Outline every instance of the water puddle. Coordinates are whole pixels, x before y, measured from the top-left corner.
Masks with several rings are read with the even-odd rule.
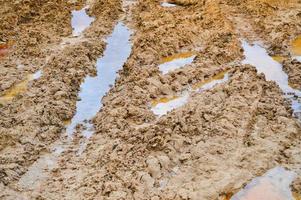
[[[185,53],[180,53],[169,57],[163,58],[161,62],[160,61],[159,70],[163,73],[161,74],[166,74],[168,73],[184,66],[192,63],[196,56],[195,52],[187,52]]]
[[[266,50],[262,47],[257,44],[251,45],[244,41],[243,40],[242,45],[244,50],[245,60],[241,63],[245,64],[249,64],[257,68],[258,73],[263,73],[268,81],[275,81],[279,86],[283,92],[286,98],[290,99],[292,102],[292,108],[294,112],[294,116],[301,119],[301,91],[295,89],[290,86],[288,82],[288,76],[283,70],[281,64],[276,61],[270,56],[268,54]]]
[[[294,180],[296,178],[296,174],[294,172],[288,171],[281,167],[277,167],[270,170],[262,176],[254,179],[243,189],[233,196],[230,200],[293,200],[295,199],[291,191],[290,185]]]
[[[90,26],[90,24],[96,19],[92,17],[91,18],[88,14],[87,16],[86,10],[88,7],[86,6],[80,10],[76,10],[72,11],[72,16],[71,23],[73,30],[73,36],[79,36],[86,28]]]
[[[154,114],[160,116],[162,116],[166,114],[170,111],[180,107],[187,103],[189,98],[189,94],[188,92],[184,94],[181,94],[183,95],[177,97],[173,97],[169,99],[160,99],[158,102],[160,103],[152,103],[156,105],[151,108],[151,109]],[[160,102],[161,101],[163,102]]]
[[[36,80],[40,78],[42,75],[42,70],[39,70],[32,75],[32,80]]]
[[[294,58],[301,62],[301,35],[297,37],[292,43],[291,51],[293,55],[293,59]]]
[[[9,44],[0,44],[0,58],[5,56],[9,51],[9,46],[10,48]]]
[[[123,66],[130,54],[131,50],[130,36],[131,34],[130,30],[121,22],[116,25],[112,34],[107,40],[107,47],[102,58],[97,59],[97,77],[92,77],[88,76],[84,81],[81,86],[81,90],[79,94],[81,100],[77,102],[76,109],[76,114],[72,119],[70,125],[67,126],[67,134],[71,136],[77,124],[82,123],[86,128],[83,132],[83,136],[90,137],[93,132],[93,125],[89,122],[96,114],[100,109],[102,105],[101,100],[104,95],[109,91],[112,85],[114,85],[116,79],[118,75],[117,72],[122,69]]]
[[[163,7],[176,7],[177,5],[172,3],[164,2],[162,2],[161,5]]]
[[[278,61],[276,62],[282,63],[286,58],[287,57],[281,56],[272,56],[273,60]]]
[[[40,78],[40,77],[42,74],[41,70],[40,70],[33,74],[27,75],[26,79],[22,81],[21,82],[16,84],[6,91],[0,98],[0,104],[6,104],[12,101],[14,97],[15,97],[20,94],[25,93],[28,87],[29,82],[37,79]]]
[[[224,72],[219,73],[216,75],[210,78],[193,85],[192,88],[195,91],[202,91],[212,89],[215,85],[220,84],[229,80],[229,76],[228,71],[224,71]]]
[[[161,98],[158,100],[152,102],[151,104],[152,108],[151,109],[154,114],[159,116],[159,117],[164,115],[171,111],[184,105],[187,103],[191,93],[194,92],[202,92],[211,89],[218,84],[224,83],[225,82],[229,80],[229,76],[228,72],[221,72],[211,78],[196,84],[192,86],[190,90],[185,92],[181,95],[168,98]]]

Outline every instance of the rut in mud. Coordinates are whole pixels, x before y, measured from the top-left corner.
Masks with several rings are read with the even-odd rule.
[[[168,1],[138,0],[94,0],[64,1],[60,0],[26,1],[11,2],[1,1],[0,45],[0,199],[202,199],[252,200],[260,198],[297,200],[301,191],[301,60],[301,3],[296,0],[283,1],[279,0],[210,0],[172,0]]]

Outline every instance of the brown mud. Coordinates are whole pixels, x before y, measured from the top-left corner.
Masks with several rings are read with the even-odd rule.
[[[296,0],[284,2],[280,0],[180,0],[166,1],[178,5],[174,7],[162,7],[159,0],[141,0],[133,1],[109,0],[67,1],[63,0],[17,1],[0,0],[0,45],[0,98],[10,94],[9,101],[0,104],[0,199],[200,199],[220,199],[229,198],[255,177],[260,176],[275,166],[282,166],[297,173],[298,177],[291,187],[294,192],[301,193],[301,130],[300,121],[293,117],[289,100],[285,99],[276,83],[267,81],[263,74],[258,74],[253,66],[240,64],[243,59],[242,38],[252,43],[259,40],[272,56],[284,57],[283,68],[288,75],[290,84],[297,89],[301,89],[301,63],[293,58],[296,53],[291,44],[301,33],[301,3]],[[103,106],[93,119],[94,133],[90,139],[83,138],[81,132],[83,127],[79,125],[72,139],[66,137],[66,126],[75,113],[80,85],[88,75],[96,75],[96,59],[103,56],[106,46],[105,39],[121,19],[132,31],[132,53],[123,67],[115,84],[102,100]],[[193,93],[185,105],[172,111],[161,117],[154,115],[151,110],[151,102],[164,101],[191,87],[219,78],[226,70],[230,76],[230,80],[202,93]],[[89,5],[88,14],[96,20],[78,37],[72,37],[71,11]],[[163,75],[157,67],[168,58],[175,58],[183,52],[193,52],[196,56],[191,64]],[[38,79],[27,82],[25,88],[17,94],[9,93],[16,85],[24,83],[29,75],[43,69],[43,75]],[[40,178],[32,184],[26,181],[31,168],[35,170]],[[64,151],[54,157],[52,151],[57,143],[63,144]],[[82,153],[78,154],[81,144],[86,144]]]

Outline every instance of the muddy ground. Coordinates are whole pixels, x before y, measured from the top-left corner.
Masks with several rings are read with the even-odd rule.
[[[275,0],[174,0],[176,7],[162,7],[159,0],[139,0],[135,1],[107,0],[68,1],[62,0],[22,0],[18,1],[0,0],[0,42],[5,48],[0,49],[0,95],[5,95],[6,91],[26,79],[27,75],[41,69],[44,73],[38,80],[30,81],[25,91],[19,94],[9,103],[0,103],[0,199],[202,199],[224,199],[227,195],[235,193],[253,178],[276,166],[283,166],[298,173],[298,177],[292,186],[294,192],[301,192],[301,130],[300,121],[292,116],[289,100],[285,99],[277,83],[266,81],[263,74],[258,74],[253,66],[240,64],[243,59],[242,39],[252,42],[260,41],[272,56],[284,56],[284,71],[288,74],[290,84],[297,89],[301,89],[301,63],[293,58],[291,47],[293,40],[301,34],[301,2],[296,0],[283,1]],[[102,100],[103,106],[93,120],[95,132],[90,139],[83,138],[79,127],[71,141],[65,135],[66,124],[75,113],[80,85],[86,76],[96,74],[95,61],[104,54],[106,46],[105,40],[119,21],[123,21],[132,31],[132,53],[123,67],[114,86]],[[150,103],[157,99],[176,94],[227,69],[230,75],[229,81],[205,92],[192,94],[187,104],[159,118],[151,112]],[[161,74],[158,67],[162,58],[186,51],[196,52],[196,58],[192,64],[165,75]],[[50,169],[46,168],[36,181],[33,177],[34,184],[26,179],[27,173],[42,157],[50,155],[56,142],[65,144],[66,149],[57,157],[55,166]],[[95,17],[95,21],[84,32],[80,38],[72,37],[71,11],[89,5],[88,15]],[[77,153],[81,142],[88,143],[82,154]]]

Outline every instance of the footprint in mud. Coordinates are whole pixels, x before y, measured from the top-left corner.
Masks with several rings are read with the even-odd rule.
[[[76,10],[72,11],[72,16],[71,23],[73,30],[73,36],[78,36],[87,28],[88,28],[95,19],[96,18],[91,17],[86,13],[86,9],[88,9],[88,7],[86,6],[80,10]]]
[[[27,76],[25,80],[17,84],[16,84],[6,91],[0,98],[0,104],[6,104],[12,101],[14,97],[15,97],[21,94],[26,92],[28,87],[29,82],[35,80],[39,79],[42,75],[42,71],[40,70],[39,70],[33,74],[27,75]]]
[[[290,186],[296,177],[296,175],[294,172],[288,171],[281,167],[275,167],[262,176],[254,179],[243,189],[229,199],[232,200],[294,200],[293,194],[292,194]]]
[[[83,123],[86,128],[83,132],[83,136],[90,137],[93,132],[93,125],[89,122],[96,114],[102,106],[101,100],[105,94],[109,91],[112,85],[114,85],[116,79],[118,75],[118,71],[122,69],[123,66],[130,54],[132,46],[130,39],[131,32],[123,23],[119,22],[115,27],[113,32],[111,36],[107,39],[107,47],[104,52],[104,56],[97,60],[97,75],[94,77],[87,76],[81,86],[79,96],[81,100],[77,102],[76,108],[76,112],[70,123],[67,128],[67,132],[68,136],[71,136],[77,124]]]
[[[245,60],[242,61],[243,64],[249,64],[253,66],[257,69],[258,73],[263,73],[265,76],[267,81],[275,81],[278,85],[284,94],[287,99],[291,100],[292,104],[291,104],[294,114],[294,116],[301,120],[301,101],[300,103],[301,95],[301,91],[295,89],[290,86],[288,80],[288,75],[284,72],[281,64],[273,59],[267,52],[264,48],[257,44],[251,45],[246,42],[247,41],[242,41],[242,45],[244,52]]]
[[[184,105],[188,102],[189,97],[192,92],[201,92],[212,89],[212,88],[218,84],[224,83],[225,82],[229,80],[229,76],[228,72],[221,72],[211,78],[193,85],[190,90],[185,92],[182,94],[178,96],[174,96],[170,98],[162,98],[151,103],[152,108],[151,109],[155,115],[162,116],[175,109],[180,107]]]
[[[192,63],[196,56],[195,52],[186,52],[184,53],[180,53],[169,57],[163,58],[161,62],[160,61],[159,69],[162,73],[164,75],[168,73]]]

